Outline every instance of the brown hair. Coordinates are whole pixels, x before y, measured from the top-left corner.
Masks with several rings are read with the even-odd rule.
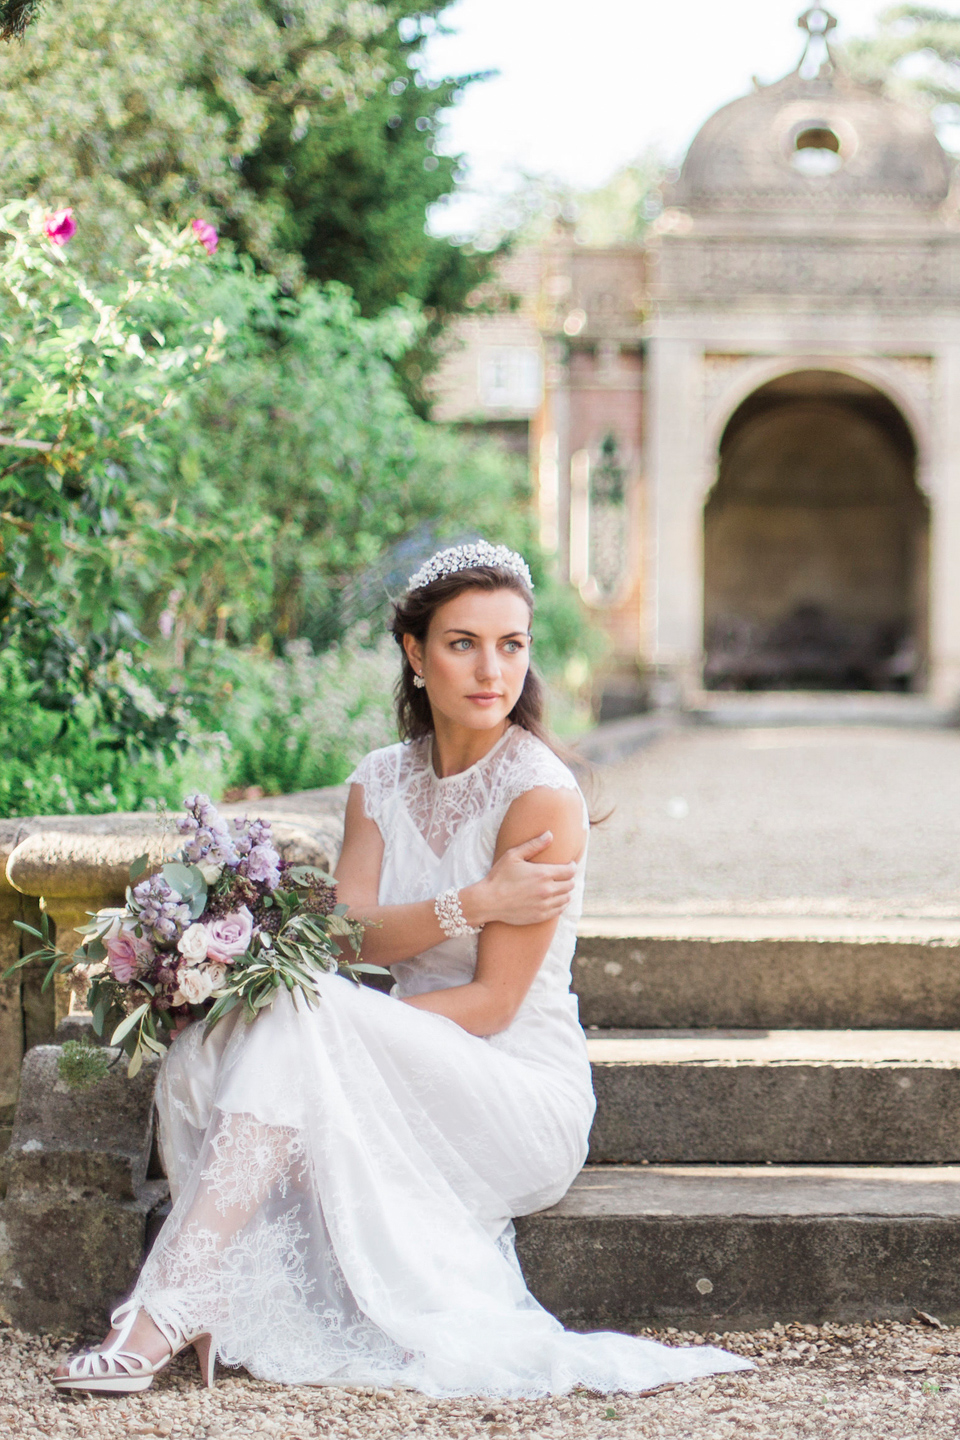
[[[418,740],[433,732],[434,727],[431,709],[425,690],[414,685],[414,672],[403,647],[403,635],[410,634],[423,646],[433,616],[439,607],[470,588],[487,592],[509,588],[527,603],[532,615],[534,604],[532,593],[517,574],[501,567],[484,565],[464,569],[420,587],[395,603],[391,631],[401,651],[401,671],[395,693],[398,732],[402,740]],[[557,748],[544,723],[544,693],[542,684],[531,663],[521,693],[508,719],[528,730],[552,749]]]
[[[515,572],[498,566],[483,565],[467,568],[419,587],[394,604],[390,629],[401,652],[401,672],[395,690],[397,726],[401,740],[419,740],[434,732],[434,723],[426,689],[414,686],[414,672],[403,646],[403,636],[408,633],[424,646],[432,617],[439,607],[469,589],[491,592],[509,588],[527,603],[532,616],[534,605],[533,593]],[[592,768],[551,735],[544,720],[544,687],[531,662],[520,695],[508,718],[540,740],[566,764],[576,768],[582,786],[589,793],[594,789]],[[591,824],[601,823],[608,815],[595,818],[591,815]]]

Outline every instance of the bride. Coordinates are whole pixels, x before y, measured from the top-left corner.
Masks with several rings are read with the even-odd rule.
[[[230,1014],[203,1043],[200,1023],[178,1035],[162,1064],[157,1089],[162,1151],[175,1203],[129,1300],[115,1312],[105,1345],[61,1365],[54,1382],[63,1389],[127,1392],[144,1389],[176,1352],[193,1343],[208,1385],[218,1358],[265,1380],[295,1384],[404,1385],[433,1396],[531,1397],[566,1392],[579,1383],[599,1391],[638,1390],[750,1365],[710,1347],[675,1348],[619,1334],[567,1332],[527,1291],[514,1251],[512,1218],[559,1202],[583,1164],[595,1105],[585,1042],[568,984],[583,887],[589,819],[577,781],[544,736],[540,685],[530,666],[532,582],[520,555],[483,543],[440,551],[411,578],[392,625],[403,654],[397,715],[402,742],[368,754],[352,775],[336,883],[351,916],[366,921],[362,958],[391,969],[396,982],[389,996],[331,973],[320,978],[318,1007],[296,1009],[285,993],[250,1026]]]

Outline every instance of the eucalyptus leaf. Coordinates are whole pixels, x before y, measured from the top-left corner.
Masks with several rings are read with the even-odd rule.
[[[191,900],[200,893],[206,898],[207,887],[202,872],[195,865],[186,865],[179,862],[168,862],[162,866],[162,874],[172,888],[179,893],[184,900]]]
[[[144,852],[134,860],[129,868],[129,878],[132,885],[142,876],[146,870],[149,862],[148,855]]]
[[[95,1032],[98,1036],[102,1036],[106,1017],[111,1007],[111,1001],[109,996],[102,996],[95,1002],[92,1013],[92,1025]]]
[[[318,879],[330,885],[336,884],[332,876],[318,867],[307,864],[291,866],[286,872],[286,876],[296,884],[307,884],[311,881]]]
[[[42,941],[49,941],[49,925],[45,923],[42,931],[26,923],[19,920],[13,920],[14,927]],[[46,916],[44,916],[44,921],[46,921]]]
[[[145,1002],[138,1007],[119,1024],[111,1037],[111,1045],[117,1045],[133,1030],[150,1008],[149,1003]]]

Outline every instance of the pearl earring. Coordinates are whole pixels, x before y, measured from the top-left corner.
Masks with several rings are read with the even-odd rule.
[[[426,683],[422,675],[415,673],[413,677],[413,683],[416,688],[421,689],[425,688]]]

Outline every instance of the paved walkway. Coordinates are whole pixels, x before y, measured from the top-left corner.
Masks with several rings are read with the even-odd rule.
[[[585,913],[596,916],[659,916],[682,915],[925,917],[934,919],[960,916],[960,730],[885,726],[755,726],[740,728],[689,725],[666,730],[630,759],[598,769],[598,809],[614,804],[614,815],[592,833]]]

